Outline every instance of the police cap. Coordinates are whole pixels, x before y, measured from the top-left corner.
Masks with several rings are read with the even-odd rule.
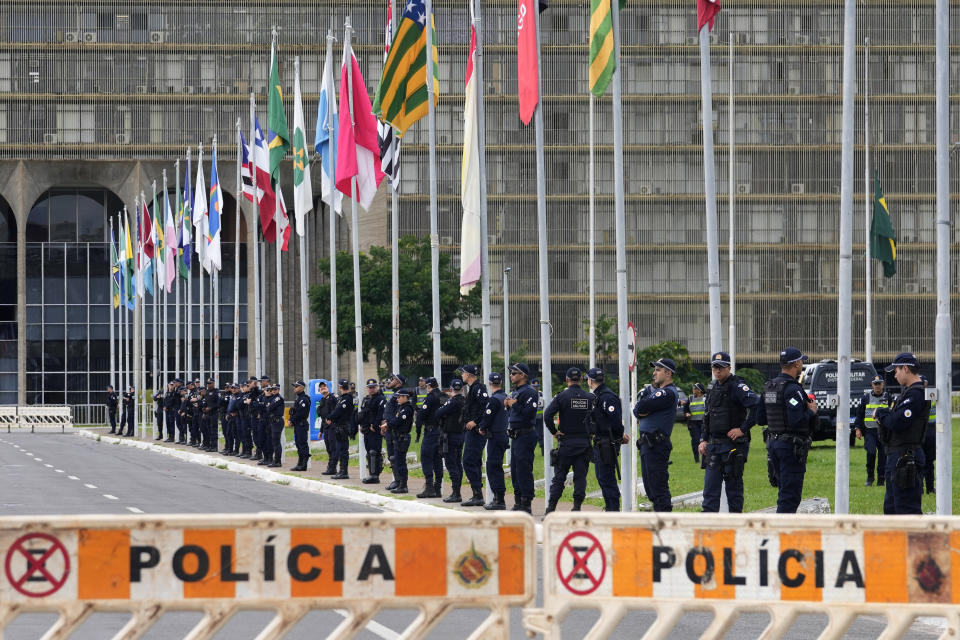
[[[674,361],[670,358],[661,358],[656,361],[650,363],[650,366],[655,368],[657,367],[666,369],[672,372],[672,373],[676,373],[676,365]]]
[[[732,361],[731,357],[728,353],[720,351],[713,354],[711,358],[711,367],[720,367],[725,368],[730,367]]]
[[[529,378],[530,374],[530,370],[526,363],[519,362],[512,364],[509,368],[511,372],[517,372],[522,373]]]
[[[582,378],[582,373],[580,369],[576,367],[571,367],[567,369],[565,376],[569,380],[574,381],[578,381]]]
[[[470,374],[475,376],[479,374],[479,370],[477,366],[471,364],[461,365],[460,369],[462,372]]]
[[[366,381],[366,387],[368,388],[379,387],[379,383],[375,378],[371,378]]]
[[[587,372],[587,377],[592,380],[599,382],[603,382],[605,377],[604,370],[598,367],[592,367]]]
[[[305,383],[302,379],[298,379],[292,383],[292,386],[297,387],[306,387]]]
[[[462,390],[463,386],[462,380],[458,378],[453,378],[450,383],[450,388],[453,390]]]
[[[501,373],[497,372],[491,372],[488,376],[488,381],[493,384],[498,385],[502,385],[503,381],[503,377]]]
[[[885,371],[890,372],[894,371],[898,366],[920,367],[917,358],[911,352],[903,352],[898,354],[892,363],[884,369]]]
[[[343,378],[345,379],[340,379],[338,382],[339,387],[343,389],[349,389],[350,382],[347,379]]]

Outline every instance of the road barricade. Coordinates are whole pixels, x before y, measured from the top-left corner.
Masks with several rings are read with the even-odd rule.
[[[63,432],[68,428],[73,428],[72,410],[70,406],[59,406],[28,405],[18,407],[19,426],[21,431],[40,432]]]
[[[576,514],[552,514],[543,523],[543,609],[524,611],[524,625],[529,631],[542,633],[548,638],[560,638],[560,623],[572,608],[600,609],[601,615],[588,636],[601,639],[612,632],[629,609],[655,610],[658,617],[643,638],[665,638],[686,611],[712,611],[715,618],[701,637],[722,638],[741,612],[767,612],[771,620],[762,638],[781,638],[799,613],[826,614],[830,619],[823,637],[840,637],[859,614],[886,616],[888,625],[886,638],[901,637],[917,616],[944,617],[956,636],[960,626],[960,518],[943,517],[819,516],[688,514]]]
[[[405,632],[411,637],[421,637],[453,607],[488,608],[490,613],[473,637],[508,637],[509,607],[533,605],[535,569],[535,530],[530,518],[520,513],[474,518],[460,515],[420,517],[395,514],[357,515],[324,514],[302,515],[269,513],[252,516],[173,516],[10,518],[0,520],[0,555],[5,565],[0,580],[0,634],[11,618],[24,611],[59,611],[55,637],[66,637],[94,611],[129,611],[134,615],[115,638],[138,638],[167,610],[200,610],[205,614],[189,636],[193,640],[209,639],[239,610],[271,610],[276,615],[258,639],[280,638],[312,609],[336,608],[350,612],[329,637],[350,637],[363,628],[383,607],[415,608],[421,613]]]
[[[19,430],[18,413],[16,405],[0,405],[0,431],[4,431],[8,433]]]

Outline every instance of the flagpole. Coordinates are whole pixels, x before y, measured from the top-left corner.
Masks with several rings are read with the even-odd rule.
[[[277,306],[276,310],[277,320],[277,364],[278,368],[277,377],[277,384],[284,390],[284,338],[283,315],[282,275],[281,270],[281,249],[283,240],[280,232],[279,225],[275,223],[276,227],[276,238],[275,242],[276,262],[276,288]],[[277,208],[281,199],[280,195],[277,195]],[[278,192],[281,187],[279,183],[275,186]]]
[[[171,240],[167,237],[166,218],[169,207],[169,197],[166,168],[162,172],[164,197],[163,218],[164,222],[161,226],[164,234],[164,253],[163,257],[164,261],[164,274],[162,279],[164,287],[162,310],[162,320],[160,324],[162,335],[161,345],[162,357],[161,380],[165,393],[166,387],[165,381],[170,379],[168,354],[169,356],[167,322],[168,322],[167,307],[169,294],[166,273],[169,269],[169,253],[166,249]],[[173,266],[176,268],[175,261]]]
[[[205,342],[204,338],[206,318],[204,298],[204,264],[206,239],[206,226],[201,218],[200,225],[196,225],[196,207],[193,207],[191,221],[194,225],[195,232],[195,241],[200,261],[198,289],[199,289],[199,362],[198,375],[201,385],[205,385]],[[198,174],[202,173],[203,153],[203,145],[201,141],[198,145],[197,167]],[[195,203],[197,197],[203,198],[207,195],[194,192],[194,199]]]
[[[730,33],[729,52],[730,67],[729,72],[728,109],[729,149],[728,160],[729,164],[728,191],[729,202],[728,207],[728,269],[729,335],[728,351],[731,357],[731,371],[736,371],[736,342],[735,303],[736,287],[734,253],[735,237],[735,218],[734,214],[735,200],[735,125],[734,102],[734,69],[733,34]]]
[[[153,380],[151,385],[154,395],[157,390],[157,383],[159,376],[159,353],[160,345],[159,334],[158,299],[160,295],[160,291],[158,285],[157,270],[157,257],[159,250],[157,243],[154,243],[154,255],[152,272],[153,282],[153,303],[152,326],[153,366],[152,370],[153,376]],[[156,226],[157,208],[155,205],[151,222],[153,226],[150,230],[151,237]],[[156,179],[153,183],[154,204],[157,205],[156,190]],[[153,425],[154,437],[156,434],[156,422],[154,420],[149,422]]]
[[[301,221],[302,228],[298,229],[299,266],[300,278],[300,291],[301,353],[302,365],[301,378],[308,379],[310,374],[309,334],[309,306],[307,294],[308,277],[306,251],[306,241],[308,230],[308,223],[307,212],[305,212]],[[295,65],[295,83],[297,94],[297,102],[295,107],[302,114],[302,98],[300,94],[300,57],[296,56],[294,61]],[[295,217],[299,202],[295,188],[294,200],[295,206]],[[305,154],[302,160],[306,169],[308,162],[305,150]],[[307,179],[308,175],[304,174],[303,179]],[[299,126],[296,121],[294,127]]]
[[[179,290],[180,272],[179,265],[181,248],[179,239],[182,231],[182,221],[179,221],[175,212],[174,217],[175,225],[175,234],[177,238],[177,246],[174,252],[174,264],[175,272],[174,283],[175,311],[175,373],[174,378],[181,377],[180,362],[180,301]],[[176,176],[176,183],[179,191],[180,177],[180,161],[178,157],[175,163]],[[182,206],[182,197],[181,200],[174,205],[178,208]]]
[[[215,268],[211,260],[211,302],[213,307],[212,314],[212,332],[211,336],[212,342],[212,356],[211,360],[212,370],[212,376],[218,389],[220,388],[219,379],[219,368],[220,364],[219,359],[220,338],[219,333],[220,316],[219,269]],[[215,134],[213,138],[212,166],[216,164],[217,156],[217,137]],[[218,218],[222,218],[223,209],[222,196],[222,190],[218,189],[221,193],[220,204],[221,210],[218,214]],[[219,186],[219,173],[218,175],[218,188]],[[224,233],[220,233],[221,238]]]
[[[144,391],[143,368],[142,361],[144,328],[142,324],[144,320],[145,295],[143,296],[143,283],[141,266],[142,250],[139,239],[141,222],[140,205],[135,207],[136,234],[137,238],[135,251],[136,257],[134,264],[137,296],[141,296],[138,304],[135,299],[133,336],[134,340],[133,346],[134,350],[133,356],[134,378],[136,386],[134,400],[134,432],[136,438],[140,436],[142,404],[140,399]]]
[[[936,503],[938,515],[951,515],[952,484],[951,381],[951,337],[950,284],[950,154],[949,53],[950,23],[949,4],[947,0],[936,0],[936,88],[937,220],[937,314],[935,330],[936,340],[936,382],[940,409],[937,413],[936,428]]]
[[[699,40],[701,63],[701,83],[703,147],[707,254],[710,337],[710,352],[716,352],[722,350],[722,332],[720,312],[719,252],[718,239],[716,197],[716,181],[712,119],[712,84],[710,58],[709,26],[700,29]]]
[[[236,190],[237,194],[235,201],[234,284],[234,317],[233,340],[233,384],[239,383],[239,371],[240,307],[239,303],[240,255],[241,244],[240,239],[240,218],[242,214],[241,204],[243,195],[243,188],[241,174],[242,157],[241,124],[239,116],[236,122],[237,134],[236,138],[237,150]]]
[[[251,166],[251,179],[253,187],[253,221],[254,259],[252,273],[247,273],[254,279],[254,296],[255,326],[253,330],[255,345],[255,376],[260,377],[263,371],[262,362],[262,350],[263,346],[261,340],[262,312],[261,303],[260,276],[259,206],[258,183],[256,157],[257,153],[255,115],[255,94],[251,90],[250,99],[250,144]]]
[[[837,383],[838,399],[835,440],[836,444],[835,469],[835,514],[849,514],[849,446],[850,380],[852,260],[853,159],[854,145],[855,74],[856,0],[845,0],[844,23],[841,173],[841,198],[838,279],[838,322],[837,363],[838,379]]]
[[[330,321],[331,329],[330,336],[331,354],[330,373],[333,382],[339,379],[338,367],[337,286],[336,264],[337,260],[336,250],[337,240],[337,214],[335,210],[336,188],[335,165],[331,164],[329,215],[329,251],[330,273]],[[331,155],[335,153],[334,146],[334,134],[335,128],[333,114],[336,99],[332,91],[328,97],[328,132],[331,150]],[[331,27],[328,31],[326,56],[328,60],[332,60],[332,44],[335,38],[333,32],[334,19],[331,15]]]
[[[114,243],[114,234],[113,217],[109,214],[110,238],[111,248],[109,254],[109,258],[110,266],[109,270],[110,302],[110,346],[109,350],[110,354],[110,377],[109,385],[115,387],[117,383],[115,376],[116,372],[115,365],[115,308],[113,304],[113,290],[115,281],[113,272],[114,264],[113,257],[116,251]]]
[[[432,335],[434,378],[441,379],[441,351],[439,289],[439,230],[436,177],[436,118],[434,102],[435,97],[434,93],[433,32],[433,23],[432,0],[425,0],[426,24],[424,28],[426,43],[425,55],[427,62],[425,66],[428,110],[429,174],[429,192],[431,267]]]
[[[185,383],[193,379],[192,361],[192,324],[193,320],[192,309],[193,305],[192,296],[192,271],[194,248],[198,240],[195,237],[190,247],[190,268],[187,269],[186,306],[186,313],[184,330],[185,334],[185,370],[186,374]],[[187,153],[187,169],[185,177],[185,192],[191,180],[190,169],[191,150],[188,146]],[[193,202],[188,202],[187,205],[191,213],[191,219],[188,226],[188,230],[193,226],[192,215]]]
[[[865,220],[864,235],[865,239],[864,250],[865,308],[865,362],[873,362],[872,343],[872,290],[870,255],[870,236],[871,208],[870,185],[870,155],[869,151],[870,135],[869,86],[869,48],[870,40],[867,36],[864,43],[864,175],[864,185],[865,193],[864,204]]]
[[[481,297],[482,357],[482,372],[491,373],[492,365],[489,260],[486,173],[485,152],[485,118],[483,72],[482,5],[482,0],[476,0],[476,10],[473,16],[476,41],[475,56],[475,66],[476,80],[475,85],[477,109],[479,177],[480,181],[481,270]],[[505,354],[505,360],[509,358],[509,354]]]
[[[546,174],[545,165],[543,109],[541,42],[540,31],[540,15],[537,2],[532,2],[535,33],[537,72],[537,104],[534,112],[536,149],[537,187],[537,212],[540,322],[541,350],[541,387],[544,403],[549,404],[552,400],[551,329],[549,311],[549,259],[547,243],[547,219],[545,185]],[[553,436],[549,430],[543,429],[543,451],[550,451],[553,447]],[[544,487],[550,487],[554,470],[550,465],[544,464]]]
[[[121,382],[121,396],[128,391],[129,383],[129,339],[128,314],[127,316],[130,282],[128,281],[127,266],[126,262],[130,259],[125,252],[125,243],[126,237],[124,232],[123,244],[124,248],[124,258],[121,262],[121,309],[120,314],[121,318],[120,329],[121,352],[119,361]],[[124,204],[123,219],[125,225],[129,226],[128,209]],[[126,426],[122,426],[121,433]],[[121,412],[121,419],[124,413]]]
[[[593,369],[596,365],[596,336],[595,327],[596,323],[595,302],[595,166],[594,129],[595,107],[594,96],[588,87],[589,121],[589,193],[588,197],[589,223],[588,240],[589,244],[588,269],[589,332],[588,336],[589,356],[589,366]]]
[[[392,322],[391,341],[392,366],[391,373],[399,372],[400,366],[400,335],[399,302],[399,193],[400,185],[392,185],[391,194],[391,304]],[[397,13],[396,0],[390,0],[390,25],[391,33],[390,40],[392,45],[393,20],[397,20]],[[394,152],[399,142],[395,129],[392,138],[392,143],[389,152],[393,161],[399,161],[399,157],[394,157]]]

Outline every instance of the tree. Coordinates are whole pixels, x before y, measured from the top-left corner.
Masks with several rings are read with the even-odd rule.
[[[674,377],[674,382],[678,388],[683,389],[686,393],[690,393],[693,383],[702,382],[700,373],[694,368],[686,346],[678,342],[669,341],[649,346],[638,352],[637,358],[638,376],[638,381],[641,386],[652,382],[652,370],[648,363],[654,362],[661,358],[672,358],[678,367]]]
[[[400,361],[414,366],[432,363],[431,264],[429,239],[408,235],[399,239],[398,259],[400,291]],[[391,257],[389,248],[371,246],[369,252],[360,255],[360,284],[364,360],[372,351],[378,369],[384,369],[392,359],[392,342]],[[441,253],[439,258],[439,281],[441,345],[442,352],[464,362],[479,360],[482,347],[480,329],[467,329],[457,325],[481,312],[480,290],[477,286],[466,297],[459,294],[459,272],[451,263],[451,255]],[[354,322],[353,256],[346,252],[337,252],[337,272],[338,352],[342,354],[356,349]],[[310,309],[317,319],[317,336],[322,339],[330,339],[330,286],[328,282],[310,288]],[[319,260],[318,267],[322,273],[329,273],[329,258]]]
[[[596,355],[597,366],[604,369],[609,362],[618,352],[618,336],[615,328],[616,324],[616,318],[601,313],[596,319],[595,335]],[[589,338],[590,326],[589,318],[582,321],[587,339],[578,341],[575,345],[579,352],[588,355],[590,350]]]

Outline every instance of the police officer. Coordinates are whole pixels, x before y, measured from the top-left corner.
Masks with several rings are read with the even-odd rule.
[[[367,464],[368,476],[362,479],[363,484],[376,484],[380,482],[379,476],[383,469],[382,436],[380,432],[380,426],[383,419],[383,413],[386,400],[378,382],[374,377],[366,381],[367,394],[362,401],[358,417],[358,427],[363,438],[363,442],[367,457]]]
[[[182,379],[176,378],[168,384],[168,391],[164,399],[164,409],[167,431],[167,435],[165,442],[174,443],[175,433],[179,429],[182,433],[182,422],[178,413],[181,402],[180,391],[182,384]]]
[[[179,389],[180,393],[180,400],[177,414],[179,419],[178,426],[178,444],[187,444],[187,440],[188,434],[191,428],[192,414],[191,404],[193,387],[193,382],[188,380],[186,384]]]
[[[778,487],[777,513],[795,513],[801,501],[807,457],[811,441],[810,430],[812,421],[816,419],[817,404],[807,397],[797,380],[808,357],[795,347],[788,347],[780,353],[781,374],[765,383],[763,401],[758,407],[756,424],[767,424],[766,442],[768,454],[768,473],[772,485]]]
[[[417,440],[420,440],[422,430],[423,436],[420,452],[420,459],[425,480],[425,488],[421,493],[417,494],[417,498],[434,498],[441,497],[441,488],[443,476],[443,462],[441,450],[441,442],[440,421],[436,414],[437,410],[443,405],[444,399],[437,380],[433,377],[427,377],[424,382],[427,393],[421,404],[416,416],[417,428]]]
[[[936,440],[936,401],[930,401],[930,405],[929,416],[923,444],[923,448],[925,459],[925,463],[922,470],[923,486],[926,493],[935,494]],[[925,376],[920,376],[926,390],[928,382]]]
[[[218,427],[220,407],[220,392],[216,387],[214,378],[209,378],[206,382],[206,406],[204,410],[206,421],[203,436],[203,450],[209,452],[215,452],[217,444],[219,431]]]
[[[760,397],[752,391],[744,380],[732,373],[731,358],[726,352],[716,352],[711,359],[711,368],[716,381],[706,396],[706,410],[698,453],[703,457],[705,470],[702,508],[703,512],[719,512],[721,489],[725,484],[729,513],[742,513],[744,498],[743,474],[749,451],[750,438],[749,433],[755,419],[755,408],[760,402]]]
[[[270,426],[267,419],[266,410],[267,399],[265,390],[272,385],[268,376],[264,375],[257,381],[259,386],[252,388],[256,395],[251,405],[253,409],[254,436],[259,448],[259,462],[266,466],[270,464],[272,457]]]
[[[396,390],[397,407],[396,412],[380,429],[383,435],[389,428],[393,433],[394,458],[392,462],[392,469],[397,486],[390,491],[395,494],[403,494],[408,492],[407,483],[407,471],[406,456],[410,441],[410,433],[413,426],[414,414],[414,408],[409,399],[415,395],[411,390],[401,388]]]
[[[241,387],[239,396],[236,405],[238,425],[242,449],[238,457],[244,459],[252,459],[253,453],[253,429],[251,419],[251,412],[249,400],[250,396],[251,383],[249,378]]]
[[[694,383],[692,391],[692,395],[688,396],[684,404],[684,412],[686,419],[686,423],[689,433],[693,452],[694,462],[699,463],[700,459],[699,451],[706,404],[705,389],[702,383]]]
[[[285,401],[281,394],[279,385],[272,385],[268,388],[272,391],[265,401],[264,412],[270,432],[272,461],[268,466],[274,468],[282,467],[283,447],[281,443],[284,426],[284,419]]]
[[[629,444],[629,435],[625,433],[622,417],[622,407],[620,399],[604,382],[605,376],[601,368],[591,368],[587,373],[588,385],[595,398],[589,423],[592,429],[593,443],[592,452],[597,480],[603,495],[605,506],[604,510],[615,512],[620,510],[620,493],[617,477],[619,470],[618,457],[620,450],[620,444]]]
[[[385,439],[387,454],[387,459],[394,465],[393,431],[384,429],[390,419],[394,417],[396,413],[398,402],[396,395],[406,382],[406,378],[398,372],[389,376],[386,381],[387,392],[385,394],[386,401],[384,407],[381,425],[381,432],[385,435]],[[391,491],[397,487],[399,483],[395,480],[385,487]]]
[[[489,393],[481,419],[477,426],[478,433],[486,439],[487,458],[486,463],[486,471],[492,494],[492,500],[483,506],[487,510],[506,510],[505,497],[506,490],[503,463],[504,454],[510,445],[507,433],[507,411],[503,406],[507,397],[503,389],[503,376],[498,372],[492,372],[488,375]]]
[[[335,472],[339,464],[339,471],[332,475],[332,479],[348,479],[349,445],[349,438],[354,420],[354,410],[353,397],[349,391],[349,380],[341,379],[338,384],[340,395],[333,409],[328,416],[326,420],[327,427],[332,436],[332,467]]]
[[[311,400],[305,392],[305,381],[297,380],[292,383],[295,394],[295,399],[290,411],[289,421],[294,431],[294,438],[298,455],[298,463],[290,470],[297,471],[305,471],[310,457],[310,453],[307,440],[309,426],[308,422],[311,405]]]
[[[879,427],[880,439],[884,444],[887,457],[885,466],[886,484],[883,508],[884,514],[921,514],[922,481],[921,474],[925,461],[923,443],[931,404],[925,399],[924,386],[918,372],[919,366],[917,359],[912,353],[905,352],[899,354],[884,371],[892,372],[903,390],[892,408],[880,407],[873,412]]]
[[[538,438],[538,444],[542,455],[544,451],[544,420],[543,416],[545,408],[545,403],[541,389],[541,382],[539,378],[534,377],[530,383],[538,395],[538,407],[536,417],[535,427]]]
[[[460,491],[463,474],[462,462],[461,458],[464,440],[464,432],[461,417],[465,401],[463,393],[463,382],[459,379],[455,378],[451,380],[449,397],[437,411],[436,415],[441,425],[441,451],[443,455],[443,461],[448,473],[451,484],[451,494],[442,500],[446,503],[461,503],[462,499]]]
[[[134,435],[135,387],[131,385],[128,387],[128,391],[122,394],[122,411],[120,428],[117,435],[131,437]]]
[[[511,397],[504,399],[504,405],[508,410],[508,434],[511,439],[511,475],[514,491],[514,505],[512,510],[532,513],[532,502],[534,495],[534,481],[533,474],[534,454],[538,442],[536,430],[536,418],[539,402],[539,395],[528,382],[530,375],[529,367],[524,363],[516,363],[510,366],[510,375],[513,388]]]
[[[224,455],[233,456],[239,455],[240,438],[237,405],[240,396],[238,384],[234,383],[229,383],[226,388],[228,393],[224,395],[223,400],[225,401],[224,434],[225,445],[224,450]]]
[[[188,427],[190,437],[189,446],[198,447],[201,445],[201,429],[202,409],[200,402],[202,395],[199,379],[195,379],[188,387],[191,389],[189,394],[188,415],[189,418]]]
[[[468,364],[460,368],[463,382],[469,386],[466,396],[462,416],[462,421],[465,432],[462,464],[464,472],[471,486],[472,492],[471,498],[461,503],[463,507],[484,506],[482,470],[481,466],[483,450],[486,445],[486,439],[476,430],[482,416],[488,397],[486,386],[479,379],[479,368],[475,365]]]
[[[153,398],[155,405],[154,416],[155,414],[156,433],[155,440],[163,440],[163,433],[164,421],[163,410],[164,392],[162,388],[157,388],[154,392]]]
[[[885,391],[884,378],[877,374],[872,381],[872,388],[864,394],[857,411],[855,422],[856,438],[864,440],[864,448],[866,452],[866,478],[865,486],[872,486],[874,482],[874,469],[876,469],[876,479],[879,486],[884,486],[884,469],[886,461],[882,443],[880,442],[874,410],[890,406],[890,395]]]
[[[671,358],[661,358],[649,364],[653,369],[653,384],[645,388],[633,409],[634,416],[638,418],[638,439],[636,445],[640,453],[641,472],[645,493],[651,501],[654,511],[661,512],[673,511],[669,486],[669,459],[672,448],[671,436],[678,403],[678,394],[672,378],[676,372],[676,364]]]
[[[220,452],[224,455],[234,455],[234,446],[236,441],[234,427],[234,423],[230,417],[228,409],[230,400],[233,392],[233,383],[224,383],[224,387],[219,394],[220,402],[220,422],[222,431],[224,438],[224,449]],[[229,443],[227,440],[229,436]]]
[[[578,367],[570,367],[565,374],[567,387],[554,397],[543,413],[544,426],[559,440],[557,447],[550,452],[550,463],[554,470],[553,480],[549,490],[548,504],[546,508],[547,515],[555,510],[563,492],[568,472],[573,468],[573,511],[579,511],[586,496],[586,478],[592,453],[592,448],[587,426],[588,419],[592,412],[594,396],[580,387],[582,372]],[[554,422],[559,415],[559,424]]]
[[[113,435],[116,431],[117,423],[117,413],[119,400],[119,396],[112,385],[108,385],[106,389],[106,398],[105,403],[109,421],[111,428],[109,433]]]

